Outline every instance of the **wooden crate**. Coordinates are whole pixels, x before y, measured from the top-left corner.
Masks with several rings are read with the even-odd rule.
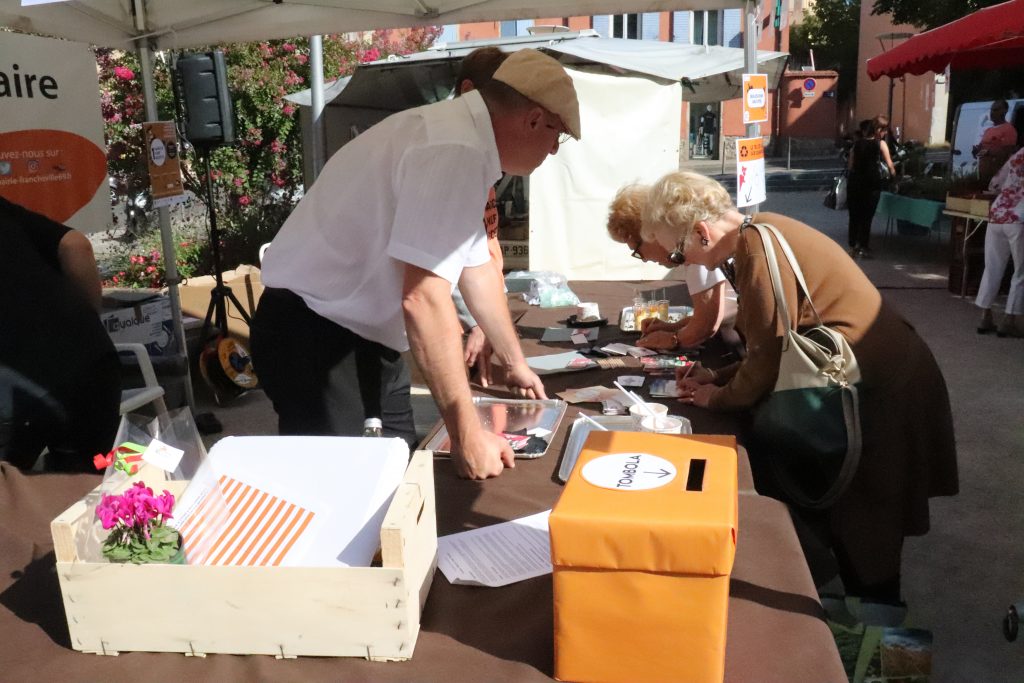
[[[957,211],[975,216],[983,217],[987,218],[991,202],[991,199],[983,197],[976,197],[947,195],[946,200],[946,209],[952,211]]]
[[[51,523],[57,570],[73,648],[84,652],[115,655],[120,651],[181,652],[194,657],[210,653],[265,654],[288,659],[299,655],[360,657],[376,661],[407,660],[412,656],[419,630],[420,617],[436,566],[437,540],[432,453],[417,450],[388,509],[381,530],[382,567],[251,567],[154,564],[137,565],[79,561],[74,540],[77,528],[92,521],[84,499],[71,506]],[[168,489],[179,495],[187,482],[165,482]]]

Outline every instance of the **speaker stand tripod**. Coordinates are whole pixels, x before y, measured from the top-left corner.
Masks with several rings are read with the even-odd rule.
[[[209,216],[211,251],[214,271],[215,285],[210,294],[210,300],[200,332],[199,341],[200,352],[198,359],[200,373],[209,383],[217,403],[221,405],[223,395],[211,377],[212,371],[206,364],[215,364],[221,361],[217,349],[222,338],[228,337],[227,301],[231,302],[245,323],[251,327],[251,316],[230,288],[223,283],[220,247],[220,237],[217,223],[212,184],[210,161],[211,148],[206,147],[201,150],[204,161],[204,168],[206,175],[206,190]],[[231,363],[240,360],[243,366],[248,365],[251,369],[251,361],[248,357],[231,353]],[[224,378],[230,383],[236,381],[235,375]],[[212,357],[209,357],[211,341],[215,342],[212,349]],[[254,379],[251,386],[255,386]]]

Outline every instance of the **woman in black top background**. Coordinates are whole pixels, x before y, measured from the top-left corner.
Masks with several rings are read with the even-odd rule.
[[[883,182],[880,166],[884,163],[892,177],[895,173],[888,146],[882,137],[887,127],[877,120],[863,120],[859,127],[860,137],[854,144],[849,155],[847,199],[849,215],[849,244],[851,257],[870,257],[869,245],[872,221],[878,204]]]

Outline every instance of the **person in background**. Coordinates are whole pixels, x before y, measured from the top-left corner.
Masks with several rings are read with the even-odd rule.
[[[990,108],[990,118],[992,125],[983,132],[980,142],[972,148],[972,153],[978,160],[979,177],[986,181],[1002,168],[1005,162],[1016,149],[1018,138],[1017,132],[1014,126],[1005,120],[1009,109],[1008,103],[1004,98],[993,102]]]
[[[780,371],[783,337],[764,244],[751,222],[770,224],[778,229],[790,246],[801,269],[817,316],[799,290],[794,272],[779,246],[773,242],[788,310],[799,312],[794,322],[801,331],[822,323],[840,332],[851,345],[860,367],[859,404],[863,444],[859,465],[850,485],[820,522],[819,531],[833,551],[848,595],[899,607],[901,557],[904,537],[925,534],[929,528],[929,497],[958,493],[958,477],[952,415],[944,378],[928,346],[895,310],[888,306],[857,264],[828,236],[787,216],[764,212],[748,218],[735,209],[726,190],[714,180],[694,173],[674,172],[653,184],[643,218],[642,236],[678,253],[684,262],[714,268],[734,257],[739,307],[736,326],[747,344],[747,356],[741,361],[717,370],[698,368],[686,378],[676,375],[682,401],[717,411],[750,411],[773,390]],[[758,490],[770,494],[771,475],[757,476],[772,452],[750,451]]]
[[[501,280],[491,261],[480,220],[491,186],[505,173],[527,176],[568,137],[580,138],[579,106],[572,80],[558,61],[533,49],[521,49],[508,57],[485,86],[458,98],[403,111],[386,118],[341,148],[292,212],[266,254],[261,275],[266,286],[255,315],[251,338],[257,374],[278,415],[281,434],[359,435],[367,417],[381,417],[385,436],[400,436],[412,445],[416,440],[410,397],[410,376],[400,354],[410,348],[440,410],[453,442],[455,467],[461,476],[478,479],[496,476],[515,463],[507,440],[482,428],[466,376],[460,326],[450,294],[456,283],[503,366],[505,384],[522,398],[547,398],[541,381],[526,363],[509,312]]]
[[[457,286],[452,295],[458,316],[466,333],[464,345],[464,360],[472,375],[474,371],[482,387],[488,387],[492,380],[491,363],[492,347],[465,302]],[[490,81],[498,67],[504,62],[508,54],[495,47],[484,47],[473,51],[462,60],[456,83],[455,97],[480,88]],[[494,186],[490,187],[483,217],[483,226],[487,236],[487,246],[492,264],[503,281],[503,256],[498,238],[499,218]]]
[[[92,247],[85,235],[0,197],[0,453],[18,467],[32,468],[44,447],[48,449],[45,469],[61,471],[93,471],[92,456],[110,451],[119,425],[120,365],[114,346],[98,318],[102,291]]]
[[[886,142],[880,139],[887,127],[887,121],[882,125],[881,118],[877,121],[865,120],[859,125],[860,137],[854,143],[848,159],[848,200],[849,222],[848,242],[850,255],[856,257],[871,258],[871,251],[869,245],[873,218],[880,198],[883,182],[879,164],[884,164],[891,176],[896,173]]]
[[[738,343],[732,328],[737,308],[736,293],[722,271],[693,264],[686,264],[682,267],[693,304],[693,314],[674,324],[653,319],[643,320],[642,336],[636,345],[657,350],[671,350],[677,348],[696,348],[721,330],[730,338],[726,342]],[[649,191],[648,185],[632,184],[620,188],[610,206],[607,229],[611,238],[631,249],[634,258],[672,268],[678,265],[670,260],[668,251],[656,242],[641,240],[642,215]]]
[[[1015,152],[992,179],[989,189],[999,193],[991,205],[985,239],[985,266],[975,303],[983,312],[977,331],[980,335],[995,331],[1000,336],[1024,337],[1024,149]],[[1014,269],[1004,315],[997,329],[994,321],[991,307],[998,293],[1007,263],[1012,257]]]

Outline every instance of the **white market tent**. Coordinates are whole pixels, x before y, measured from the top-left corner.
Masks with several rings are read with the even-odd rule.
[[[439,25],[486,21],[676,10],[715,10],[760,4],[743,0],[0,0],[0,24],[18,31],[56,36],[101,46],[131,48],[144,39],[150,49],[177,49],[224,43],[390,28]]]
[[[0,26],[22,32],[52,36],[107,47],[138,50],[142,67],[148,119],[156,120],[156,106],[152,83],[151,50],[190,48],[215,44],[393,28],[488,21],[658,11],[715,10],[745,7],[745,33],[756,33],[756,18],[762,0],[0,0]],[[177,286],[178,278],[173,261],[168,260],[167,269],[175,331],[179,348],[185,348]],[[164,253],[173,253],[173,243],[167,211],[159,210]],[[746,64],[749,72],[757,71],[756,41],[746,41]],[[187,386],[189,401],[192,405],[191,388]],[[314,75],[314,84],[323,82]]]
[[[322,117],[328,157],[362,131],[395,112],[448,98],[462,58],[478,47],[496,46],[507,52],[532,47],[552,55],[566,66],[576,85],[583,122],[583,141],[569,141],[531,176],[528,189],[530,219],[528,241],[506,244],[520,256],[528,251],[530,270],[554,270],[571,279],[648,279],[662,277],[666,269],[631,258],[628,250],[610,240],[604,228],[608,203],[619,187],[630,182],[650,182],[679,165],[680,100],[711,102],[739,97],[745,57],[742,49],[606,38],[590,31],[471,41],[439,45],[420,53],[360,65],[352,75],[326,85]],[[312,92],[305,90],[286,97],[301,106],[307,183],[316,178],[311,160]],[[787,53],[758,51],[759,68],[774,89],[786,64]]]

